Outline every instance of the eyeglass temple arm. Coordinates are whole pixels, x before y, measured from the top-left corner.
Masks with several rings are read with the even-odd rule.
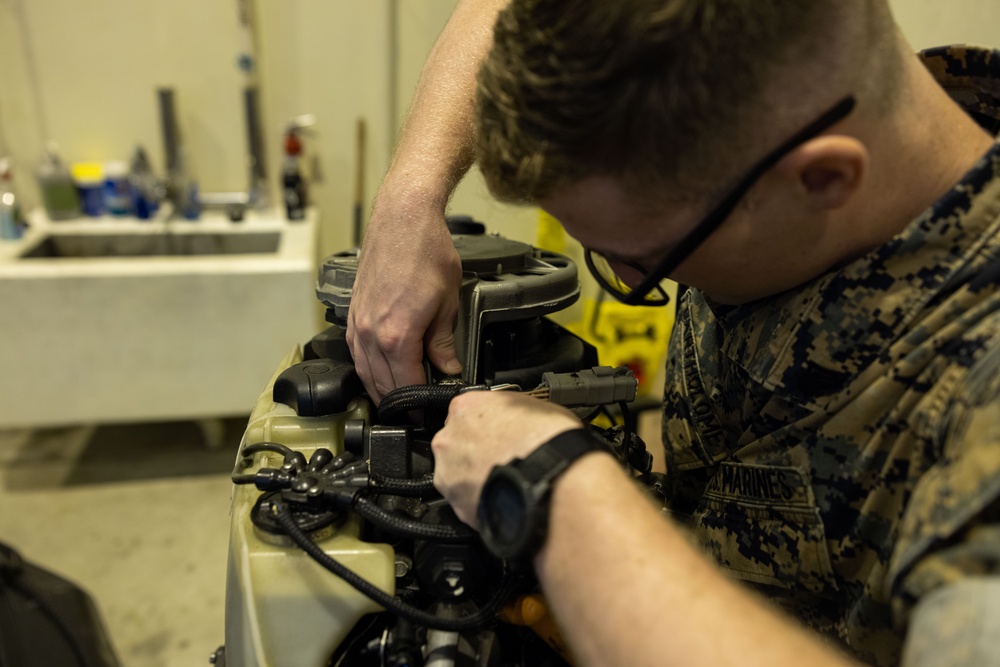
[[[649,274],[633,291],[626,303],[638,303],[659,283],[703,243],[711,233],[721,225],[742,198],[764,174],[795,148],[824,131],[847,116],[855,108],[856,102],[854,96],[848,96],[811,124],[794,135],[762,160],[730,191],[698,226],[680,242],[655,271]]]

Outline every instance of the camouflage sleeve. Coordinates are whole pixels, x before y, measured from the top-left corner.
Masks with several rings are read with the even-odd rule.
[[[1000,577],[970,577],[961,582],[938,589],[919,602],[913,612],[901,662],[902,667],[934,667],[975,665],[979,667],[993,667],[1000,664]]]
[[[969,371],[963,379],[955,378],[956,386],[938,460],[919,481],[908,504],[889,568],[895,616],[900,624],[910,626],[907,635],[907,665],[935,665],[1000,664],[1000,514],[1000,344],[995,344]]]

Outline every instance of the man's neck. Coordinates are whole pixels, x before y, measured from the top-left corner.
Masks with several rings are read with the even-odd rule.
[[[865,225],[874,233],[869,243],[873,247],[880,245],[899,233],[926,209],[943,196],[964,176],[993,144],[994,139],[986,132],[950,98],[918,60],[914,59],[909,74],[909,93],[903,105],[896,131],[878,140],[885,142],[878,154],[882,158],[873,164],[873,195],[867,198],[870,206],[866,212],[872,225]]]

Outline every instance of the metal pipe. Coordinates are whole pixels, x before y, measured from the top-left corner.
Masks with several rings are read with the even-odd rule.
[[[157,90],[158,96],[166,171],[168,175],[174,175],[181,169],[180,146],[179,132],[176,115],[174,92],[172,88],[161,88]]]
[[[248,162],[250,168],[251,192],[256,185],[266,181],[266,175],[263,143],[259,105],[259,92],[256,86],[247,86],[244,91],[244,101],[247,130]]]
[[[158,88],[158,97],[164,153],[165,167],[165,199],[173,204],[173,215],[180,212],[183,198],[184,178],[183,149],[181,145],[181,137],[177,120],[174,90],[170,88]]]

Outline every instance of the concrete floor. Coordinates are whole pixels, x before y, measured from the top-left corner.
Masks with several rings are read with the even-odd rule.
[[[208,657],[224,640],[224,604],[229,515],[229,475],[246,419],[226,420],[220,448],[208,449],[199,428],[192,422],[68,428],[26,432],[0,431],[0,540],[16,548],[25,559],[73,581],[91,594],[99,609],[123,667],[194,667],[208,664]]]

